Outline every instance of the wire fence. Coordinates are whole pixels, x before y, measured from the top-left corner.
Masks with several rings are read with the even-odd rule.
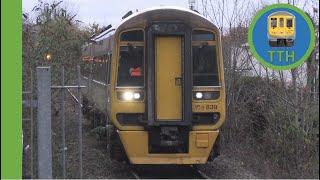
[[[30,72],[30,84],[29,89],[23,92],[23,120],[22,140],[23,146],[23,178],[30,178],[49,179],[58,177],[67,178],[66,151],[68,150],[66,143],[66,120],[65,116],[66,110],[66,95],[70,95],[75,101],[77,107],[75,112],[72,113],[77,116],[78,126],[77,144],[78,148],[79,160],[78,171],[79,173],[78,178],[83,178],[83,165],[82,153],[83,149],[82,132],[82,100],[81,89],[86,87],[81,85],[81,75],[80,66],[78,65],[76,69],[76,83],[72,85],[65,85],[65,66],[61,67],[60,85],[51,85],[51,67],[37,67],[35,76],[36,80],[36,89],[33,88],[33,74],[31,69]],[[53,93],[58,93],[60,106],[56,114],[52,106],[53,97],[52,96]],[[61,168],[61,172],[55,165],[55,160],[56,146],[60,146],[61,157],[58,163]],[[56,130],[57,122],[54,121],[58,118],[60,118],[59,131]],[[59,133],[57,137],[62,138],[55,143],[57,133]],[[71,90],[76,88],[77,92],[77,95]],[[35,112],[37,118],[35,118]]]

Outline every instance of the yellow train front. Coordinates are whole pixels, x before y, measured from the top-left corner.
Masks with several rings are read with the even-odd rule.
[[[219,132],[219,127],[223,124],[225,117],[225,89],[220,37],[219,30],[209,21],[198,13],[189,10],[166,7],[161,7],[147,10],[134,14],[124,19],[115,32],[114,39],[110,88],[110,103],[107,108],[109,117],[116,127],[128,160],[133,164],[203,164],[213,156],[217,154],[217,149],[213,148]]]
[[[287,47],[291,47],[295,44],[294,43],[296,32],[295,28],[296,24],[295,20],[295,16],[288,12],[281,11],[273,13],[272,14],[268,16],[268,33],[269,45],[272,47],[281,47],[283,46]]]

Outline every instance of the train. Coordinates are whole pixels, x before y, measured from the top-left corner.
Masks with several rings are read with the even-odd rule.
[[[296,34],[295,25],[296,27],[295,17],[294,15],[288,12],[283,11],[279,11],[273,13],[268,16],[268,34],[269,43],[270,47],[292,47],[294,44],[294,42]]]
[[[95,119],[100,118],[96,126],[106,126],[110,134],[108,149],[111,158],[120,161],[126,161],[132,164],[204,164],[220,155],[219,131],[225,120],[226,113],[225,106],[226,101],[223,63],[220,31],[212,22],[194,10],[168,6],[160,6],[133,13],[129,11],[114,30],[109,26],[101,31],[100,35],[93,35],[91,41],[83,47],[82,66],[83,64],[82,84],[86,86],[83,90],[83,106],[92,112],[94,108]]]

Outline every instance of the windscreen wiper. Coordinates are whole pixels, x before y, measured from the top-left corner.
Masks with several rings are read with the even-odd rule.
[[[208,45],[208,41],[205,41],[201,43],[199,47],[201,49],[207,46]]]

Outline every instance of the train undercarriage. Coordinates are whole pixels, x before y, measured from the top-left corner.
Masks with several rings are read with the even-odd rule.
[[[278,39],[274,40],[269,40],[269,43],[270,47],[292,47],[294,44],[294,40],[292,39]]]

